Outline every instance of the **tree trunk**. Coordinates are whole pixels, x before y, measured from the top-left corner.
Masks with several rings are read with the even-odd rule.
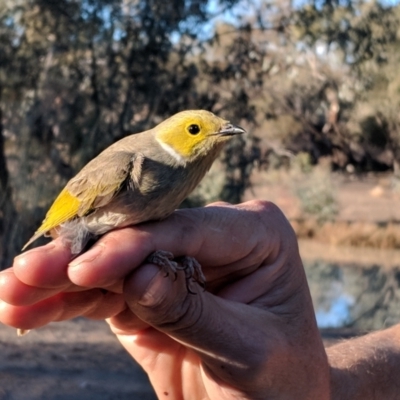
[[[13,257],[17,250],[16,251],[17,244],[12,239],[14,235],[15,227],[15,222],[17,219],[17,214],[12,199],[11,188],[9,184],[9,175],[6,162],[5,153],[5,145],[3,121],[3,113],[1,99],[1,87],[0,90],[0,270],[10,265]]]

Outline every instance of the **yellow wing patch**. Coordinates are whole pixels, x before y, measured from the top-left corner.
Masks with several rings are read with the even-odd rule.
[[[80,200],[71,194],[67,189],[63,189],[62,191],[56,199],[47,213],[42,225],[38,228],[37,232],[44,233],[73,218],[77,215],[81,204]]]
[[[125,152],[115,152],[111,154],[105,153],[107,159],[101,159],[101,155],[88,164],[75,178],[68,182],[67,186],[63,189],[50,208],[43,222],[33,236],[24,247],[24,249],[45,233],[51,231],[60,225],[68,221],[77,217],[82,217],[94,210],[107,205],[118,192],[121,186],[134,168],[136,172],[132,175],[133,183],[138,185],[140,180],[141,168],[144,157],[140,154],[135,156],[131,153]],[[104,164],[98,161],[103,160]]]
[[[59,195],[54,202],[48,212],[42,224],[35,233],[30,240],[26,243],[22,249],[23,250],[41,236],[47,232],[70,219],[74,218],[77,214],[80,207],[80,201],[75,197],[65,188]]]

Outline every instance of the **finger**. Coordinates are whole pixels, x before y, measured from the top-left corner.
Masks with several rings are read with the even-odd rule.
[[[72,284],[67,273],[68,263],[71,258],[70,250],[64,245],[61,239],[57,239],[52,242],[44,246],[39,247],[24,253],[16,257],[12,268],[2,272],[0,274],[5,274],[3,282],[6,284],[1,288],[1,277],[0,280],[0,296],[7,296],[2,299],[14,305],[26,305],[52,296],[56,293],[66,291],[80,291],[85,289]],[[116,293],[122,293],[123,280],[104,283],[103,288]],[[13,271],[14,278],[11,272],[7,271]],[[4,288],[4,294],[1,289]]]
[[[88,287],[99,287],[119,281],[144,261],[148,255],[157,250],[164,250],[172,252],[176,256],[188,255],[197,258],[202,265],[208,281],[217,280],[228,275],[233,279],[250,272],[259,266],[271,251],[274,237],[270,242],[265,240],[265,224],[261,222],[260,213],[268,213],[270,209],[275,207],[270,203],[251,202],[238,206],[231,206],[221,205],[189,210],[179,210],[164,221],[149,223],[130,228],[113,231],[101,238],[93,248],[70,263],[68,273],[70,280],[79,286]]]
[[[90,288],[118,285],[129,272],[142,263],[145,258],[152,252],[152,247],[150,241],[144,233],[134,228],[127,228],[118,230],[112,231],[101,238],[96,242],[92,248],[78,257],[69,264],[68,269],[68,276],[71,282],[78,286]]]
[[[238,380],[247,381],[249,386],[253,384],[256,377],[254,373],[269,356],[273,357],[273,349],[267,349],[268,338],[275,333],[268,330],[269,322],[275,318],[272,314],[256,308],[216,297],[198,287],[196,294],[188,293],[184,274],[179,272],[176,281],[167,276],[156,267],[151,265],[144,265],[135,271],[126,280],[124,288],[125,299],[132,312],[144,321],[163,333],[190,348],[200,357],[208,372],[217,376],[225,382],[234,385]],[[160,352],[170,352],[167,348],[162,349],[160,344],[153,355],[158,358]],[[131,343],[131,350],[133,354],[141,354],[141,350],[135,348],[137,341]],[[121,339],[126,347],[130,346]]]
[[[93,318],[106,318],[119,313],[125,308],[124,300],[121,295],[115,294],[108,291],[105,295],[100,289],[93,289],[82,292],[62,293],[37,303],[27,306],[14,306],[0,300],[0,321],[7,325],[23,329],[32,329],[40,327],[54,321],[59,321],[87,315]]]
[[[119,335],[134,335],[139,332],[149,328],[149,324],[143,321],[134,314],[132,312],[129,308],[125,308],[123,311],[114,316],[107,319],[109,325],[114,334]]]
[[[15,275],[21,282],[30,286],[51,289],[61,289],[67,286],[71,283],[67,274],[67,267],[71,257],[70,250],[63,244],[61,239],[57,239],[46,245],[39,247],[21,254],[14,259],[13,267]]]
[[[121,294],[111,292],[107,292],[101,291],[102,295],[95,307],[92,308],[87,311],[78,315],[93,319],[100,320],[104,320],[121,313],[126,309],[126,304],[124,298]],[[68,314],[66,317],[63,317],[64,320],[69,318]]]
[[[40,288],[27,285],[19,280],[15,275],[13,267],[6,270],[0,273],[0,299],[11,305],[19,306],[28,305],[38,302],[51,297],[62,291],[67,290],[71,285],[65,285],[64,287],[53,289]]]

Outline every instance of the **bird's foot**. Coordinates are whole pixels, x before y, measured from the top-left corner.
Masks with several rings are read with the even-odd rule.
[[[146,261],[149,263],[154,264],[162,268],[166,276],[169,276],[171,272],[176,279],[178,268],[178,264],[174,261],[174,257],[172,253],[165,251],[159,250],[152,253],[148,257]]]
[[[184,270],[188,289],[191,293],[189,286],[191,280],[198,283],[204,288],[206,280],[204,275],[200,264],[195,258],[187,256],[183,256],[176,259],[178,263],[178,270]]]
[[[185,275],[187,288],[190,294],[195,294],[190,289],[190,283],[194,281],[204,287],[206,281],[200,265],[198,261],[194,257],[185,256],[174,258],[173,254],[169,252],[160,250],[154,252],[147,258],[147,262],[154,264],[161,267],[165,273],[166,277],[170,275],[170,273],[174,274],[176,280],[177,272],[180,271],[184,271]]]

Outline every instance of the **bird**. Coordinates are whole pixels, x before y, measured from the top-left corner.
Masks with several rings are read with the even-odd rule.
[[[196,187],[209,169],[227,141],[234,136],[245,133],[244,129],[205,110],[186,110],[178,113],[165,120],[150,130],[133,134],[119,140],[107,148],[80,170],[78,174],[69,181],[50,207],[41,225],[22,249],[23,251],[42,235],[50,236],[54,239],[61,236],[62,240],[69,245],[72,257],[81,254],[89,243],[112,230],[154,220],[162,220],[169,216]],[[148,260],[176,273],[178,263],[173,260],[173,254],[159,250],[149,256]],[[187,271],[187,276],[194,276],[199,282],[205,280],[199,264],[188,256],[178,262]]]

